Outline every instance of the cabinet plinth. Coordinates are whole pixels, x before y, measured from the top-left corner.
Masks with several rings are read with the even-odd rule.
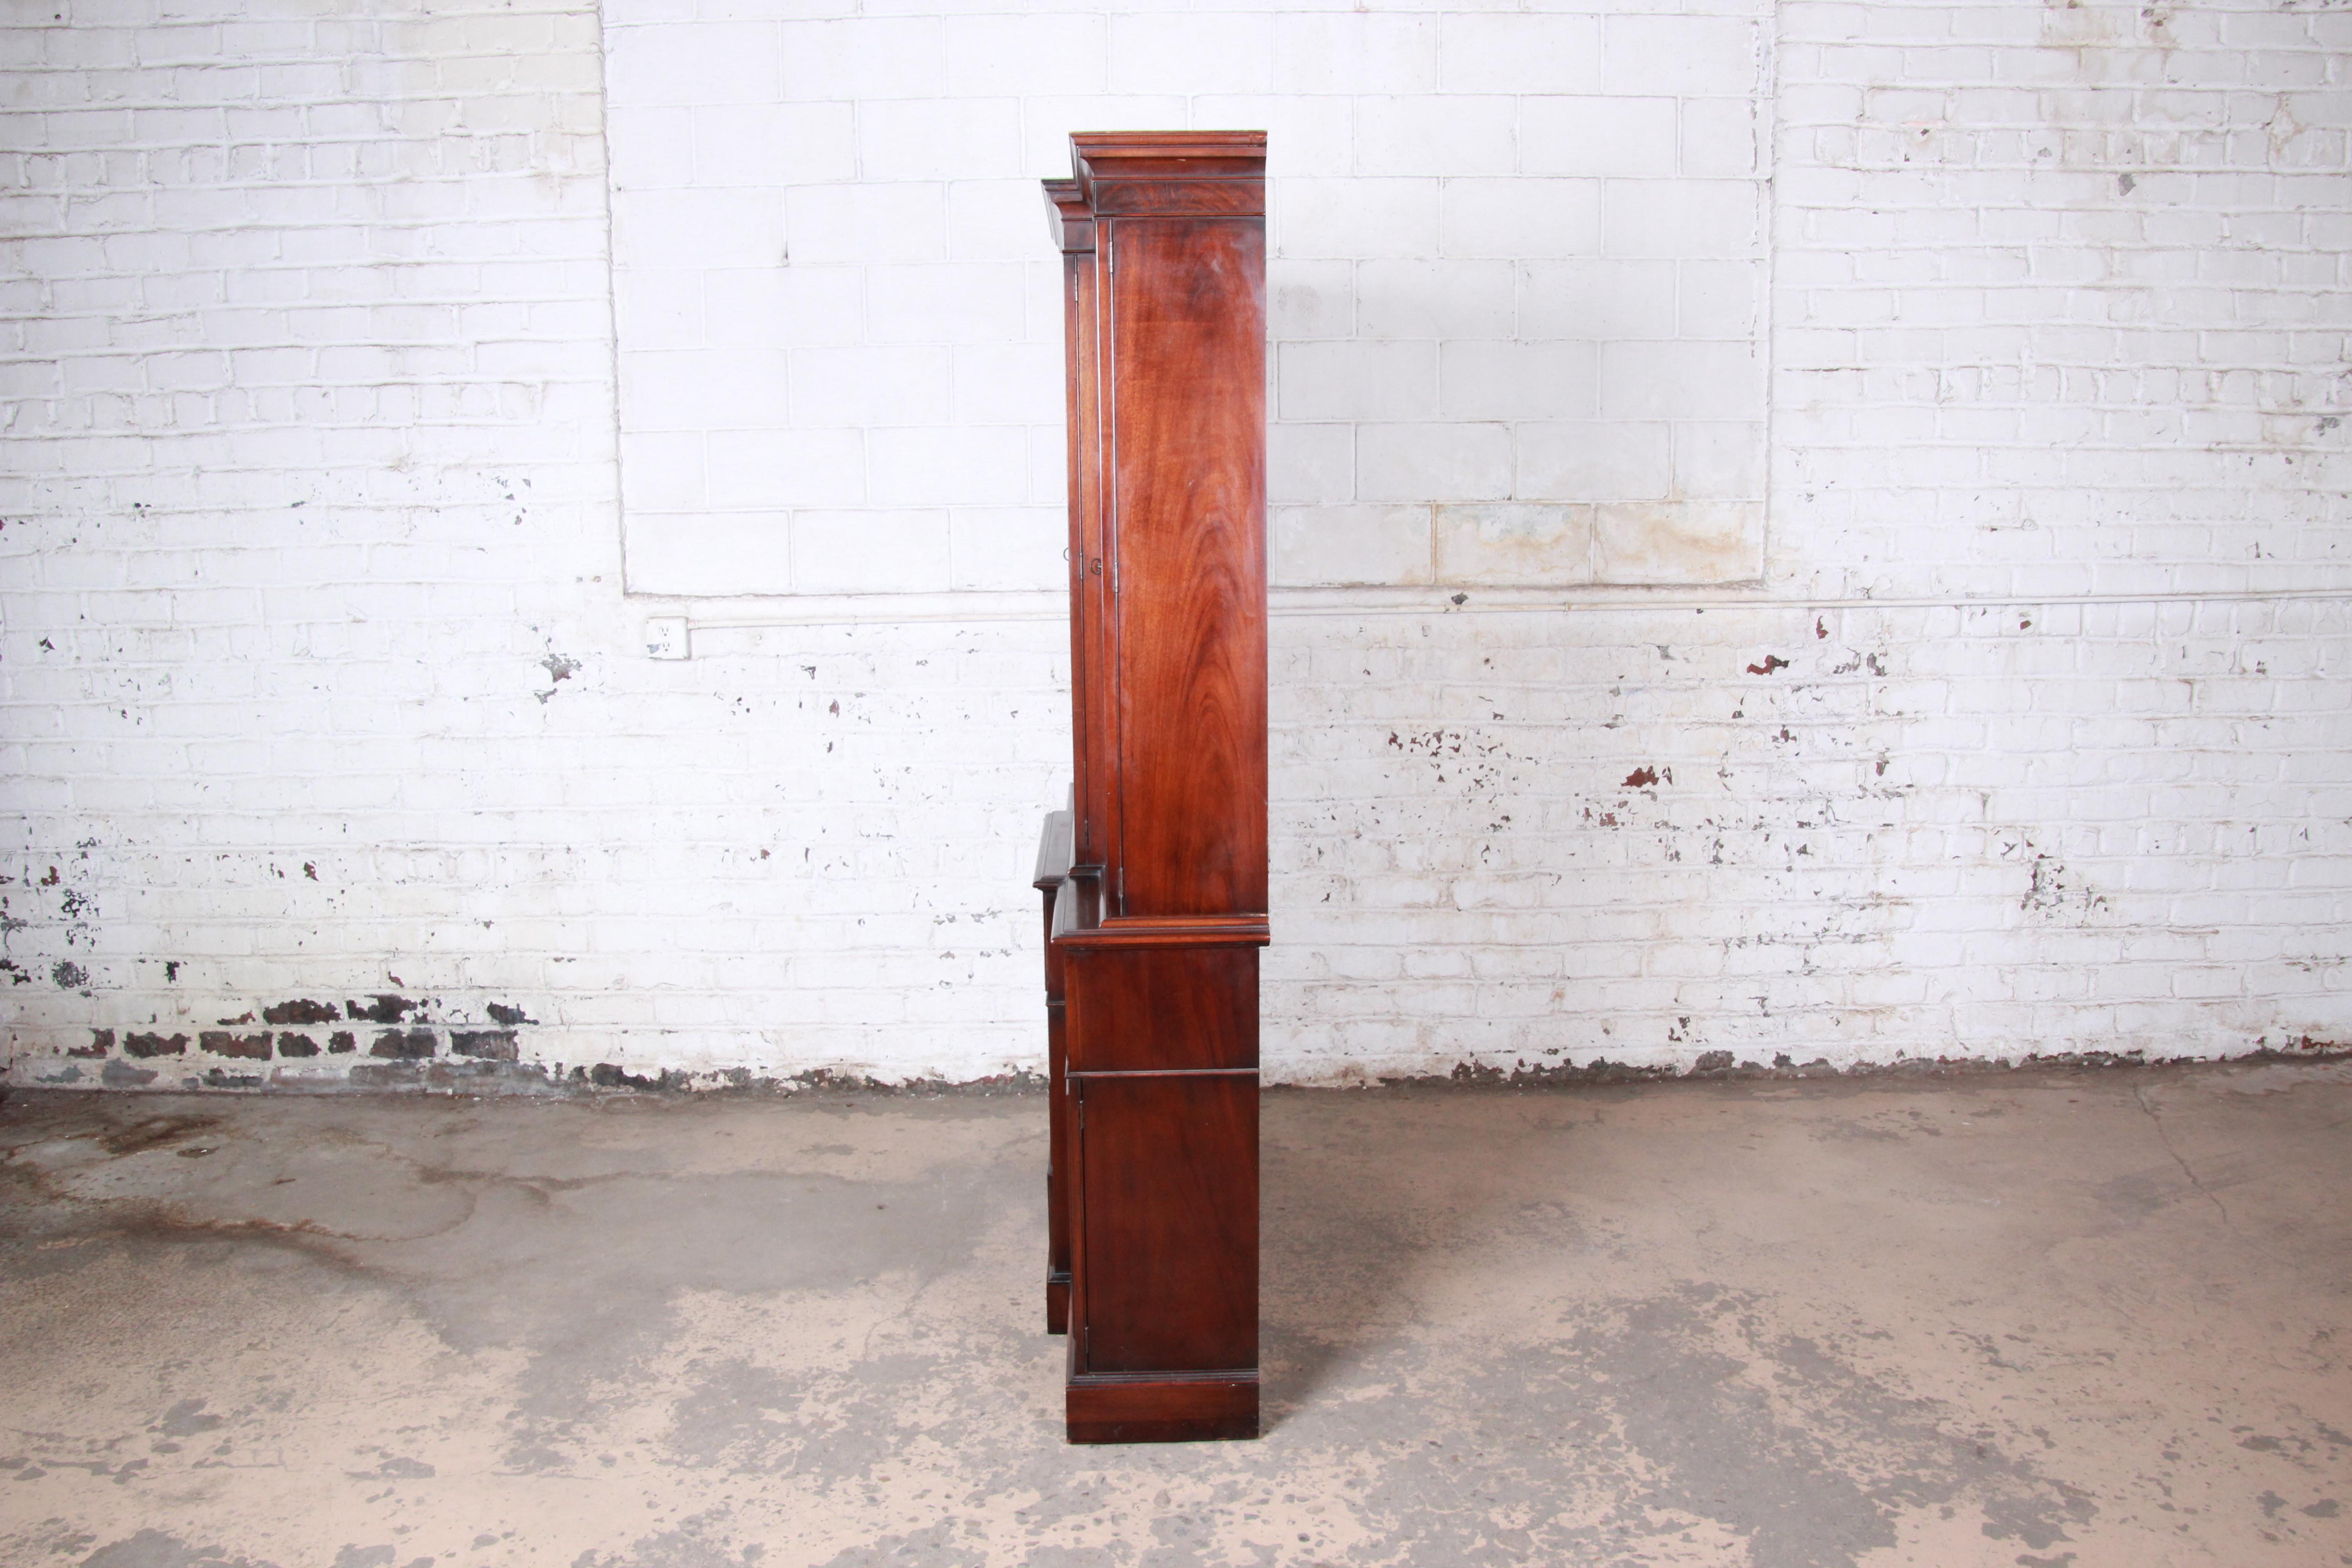
[[[1073,767],[1069,808],[1047,817],[1035,879],[1045,920],[1050,1095],[1047,1329],[1070,1334],[1066,1426],[1071,1442],[1171,1441],[1257,1435],[1258,949],[1267,942],[1264,132],[1180,132],[1074,135],[1074,179],[1045,182],[1053,234],[1065,257]]]

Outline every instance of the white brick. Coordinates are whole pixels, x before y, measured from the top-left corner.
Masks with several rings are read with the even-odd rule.
[[[1357,495],[1366,501],[1462,500],[1500,500],[1512,495],[1512,443],[1509,430],[1500,424],[1419,424],[1393,426],[1369,425],[1363,428],[1358,449]]]
[[[1045,223],[1037,184],[1025,178],[1006,180],[957,181],[947,187],[948,252],[953,260],[1032,260],[1041,254]]]
[[[1762,423],[1724,423],[1682,422],[1673,427],[1674,494],[1696,500],[1761,500],[1764,495],[1766,457],[1765,428]]]
[[[1520,117],[1520,172],[1533,175],[1633,177],[1669,175],[1676,170],[1678,114],[1674,100],[1622,96],[1538,96],[1523,100]]]
[[[1594,345],[1572,342],[1454,342],[1442,344],[1440,359],[1440,415],[1448,419],[1544,420],[1591,416],[1596,408]]]
[[[691,161],[671,172],[690,173],[696,184],[709,186],[783,186],[849,180],[858,176],[854,110],[847,104],[806,104],[761,102],[751,104],[698,104],[690,110]]]
[[[782,96],[800,102],[939,97],[946,89],[945,33],[943,22],[936,16],[888,16],[793,22],[782,27]]]
[[[1133,94],[1254,93],[1273,88],[1274,16],[1262,12],[1118,15],[1112,17],[1109,65],[1110,88],[1114,92]]]
[[[1612,261],[1523,264],[1518,272],[1517,314],[1520,332],[1532,338],[1580,340],[1666,339],[1677,335],[1677,280],[1675,271],[1654,264]]]
[[[1314,261],[1270,259],[1267,269],[1269,337],[1276,342],[1353,336],[1355,317],[1353,262],[1344,261]]]
[[[1063,558],[1067,538],[1065,513],[1057,507],[989,509],[959,507],[952,511],[950,523],[950,589],[982,591],[1052,591],[1066,587],[1067,569]]]
[[[802,426],[870,426],[937,423],[948,417],[952,365],[952,352],[942,345],[795,349],[791,353],[792,423]]]
[[[944,510],[902,510],[811,511],[794,512],[792,521],[793,586],[796,592],[813,594],[859,594],[943,591],[950,584],[948,515]]]
[[[613,277],[614,319],[623,339],[640,350],[704,347],[704,272],[701,268],[617,270]]]
[[[1375,178],[1418,175],[1498,174],[1511,173],[1516,165],[1516,104],[1505,98],[1414,95],[1410,97],[1362,98],[1356,100],[1356,172]]]
[[[1300,179],[1284,184],[1269,220],[1276,258],[1423,258],[1436,251],[1439,182],[1422,179]]]
[[[1613,258],[1666,258],[1755,257],[1762,255],[1766,232],[1762,187],[1744,181],[1611,180],[1603,183],[1603,253]]]
[[[1592,508],[1580,506],[1499,504],[1476,506],[1446,505],[1435,509],[1436,577],[1441,583],[1484,585],[1578,584],[1592,581]]]
[[[1762,100],[1752,97],[1689,100],[1681,104],[1679,113],[1679,173],[1690,177],[1750,179],[1765,174],[1761,160],[1766,110]]]
[[[708,504],[716,509],[777,512],[793,508],[854,506],[866,500],[863,479],[864,437],[855,430],[779,431],[774,429],[712,430],[707,437]]]
[[[944,260],[947,254],[945,190],[934,183],[900,184],[793,187],[785,192],[786,231],[795,263],[882,263]]]
[[[1625,584],[1697,584],[1750,580],[1762,574],[1763,515],[1760,505],[1750,502],[1680,501],[1663,503],[1604,503],[1596,509],[1594,530],[1597,574],[1601,582]]]
[[[945,18],[945,90],[955,97],[998,98],[1017,92],[1022,95],[1103,91],[1107,85],[1108,23],[1103,16],[1064,14],[952,16]]]
[[[1575,502],[1654,500],[1667,495],[1671,481],[1670,427],[1664,424],[1580,421],[1520,425],[1515,429],[1516,484],[1513,493],[1517,500]]]
[[[860,104],[857,115],[857,169],[861,178],[873,182],[1007,178],[1022,172],[1019,104],[1013,98],[881,100]]]
[[[628,585],[632,592],[649,594],[693,593],[713,580],[726,581],[743,593],[782,593],[793,589],[788,524],[782,514],[716,516],[646,514],[639,520],[645,538],[628,555]]]
[[[1441,26],[1441,85],[1446,92],[1522,94],[1597,91],[1601,86],[1601,19],[1591,15],[1517,15],[1494,13],[1445,16]]]
[[[614,191],[677,187],[690,184],[696,163],[692,110],[686,107],[640,107],[626,105],[616,100],[607,110],[608,130],[613,150],[610,180]]]
[[[786,242],[785,205],[777,192],[682,189],[616,193],[613,202],[615,263],[628,271],[781,264]]]
[[[1269,579],[1273,584],[1285,587],[1359,584],[1409,584],[1431,582],[1432,552],[1430,510],[1427,507],[1365,506],[1285,507],[1274,508],[1269,520]]]
[[[706,348],[674,352],[635,352],[624,356],[621,367],[621,405],[624,428],[634,430],[690,430],[776,419],[787,408],[788,356],[781,350]]]
[[[1602,83],[1611,93],[1738,96],[1755,93],[1760,79],[1763,43],[1755,23],[1735,17],[1614,15],[1605,20]]]
[[[953,416],[958,423],[979,425],[1007,425],[1039,409],[1058,407],[1066,393],[1065,362],[1058,347],[1028,342],[958,346],[953,353]]]
[[[635,431],[624,435],[620,441],[621,496],[624,506],[633,512],[661,513],[699,510],[708,504],[703,435],[699,430],[670,433]]]
[[[1348,424],[1313,425],[1277,421],[1268,430],[1268,493],[1271,503],[1315,503],[1344,501],[1353,499],[1355,426]]]
[[[1435,16],[1358,10],[1276,13],[1274,88],[1286,94],[1401,94],[1431,92],[1438,88],[1438,22]]]
[[[1017,426],[915,426],[875,429],[866,434],[870,500],[881,506],[965,505],[1000,507],[1027,501],[1029,468],[1026,443]]]
[[[1749,261],[1684,261],[1677,268],[1679,290],[1678,324],[1680,334],[1692,339],[1721,339],[1749,342],[1759,336],[1763,317],[1766,274],[1762,264]]]
[[[709,270],[700,276],[700,321],[707,321],[713,339],[750,346],[779,349],[851,342],[862,334],[865,272],[851,267],[793,266]],[[625,324],[624,342],[633,341]]]
[[[1023,336],[1025,312],[1022,268],[1011,263],[966,263],[877,268],[867,272],[866,292],[868,336],[875,342],[1010,342]]]
[[[1503,336],[1511,331],[1514,303],[1514,274],[1510,264],[1501,261],[1367,261],[1357,267],[1357,328],[1360,337],[1372,340]]]
[[[689,108],[702,104],[772,102],[782,89],[779,27],[769,23],[687,23],[655,26],[614,28],[607,34],[605,76],[613,100],[635,108]]]
[[[1599,373],[1600,410],[1610,419],[1736,419],[1755,415],[1763,407],[1764,383],[1762,356],[1751,344],[1696,342],[1632,343],[1615,342],[1601,344]]]
[[[1505,179],[1448,179],[1441,192],[1441,240],[1445,256],[1466,258],[1559,258],[1599,254],[1601,242],[1600,185],[1597,181],[1512,178]]]
[[[1276,348],[1275,403],[1278,417],[1289,420],[1391,420],[1424,418],[1436,414],[1438,400],[1438,353],[1436,343],[1349,342],[1281,344]]]

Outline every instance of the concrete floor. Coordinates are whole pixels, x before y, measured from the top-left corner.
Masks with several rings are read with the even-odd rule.
[[[25,1095],[0,1103],[0,1563],[128,1568],[1079,1564],[2351,1564],[2352,1064],[2314,1063],[1890,1080],[1683,1084],[1585,1090],[1276,1091],[1265,1100],[1265,1311],[1270,1431],[1259,1443],[1071,1450],[1058,1433],[1060,1343],[1039,1331],[1044,1102],[1034,1096],[558,1100]]]

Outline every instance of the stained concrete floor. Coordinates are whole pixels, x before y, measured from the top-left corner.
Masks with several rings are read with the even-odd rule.
[[[1036,1096],[553,1100],[21,1095],[0,1103],[0,1563],[99,1568],[1089,1564],[2351,1564],[2352,1064],[2302,1064],[1533,1091],[1276,1091],[1265,1100],[1265,1322],[1270,1431],[1256,1444],[1070,1449],[1058,1435],[1059,1343],[1039,1331],[1044,1103]]]

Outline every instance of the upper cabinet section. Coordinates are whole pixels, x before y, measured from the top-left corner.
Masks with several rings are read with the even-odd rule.
[[[1077,858],[1101,866],[1109,913],[1128,918],[1262,916],[1266,907],[1266,470],[1265,136],[1263,132],[1079,133],[1071,139],[1076,181],[1046,181],[1048,208],[1070,269],[1066,308],[1071,428],[1069,489]]]
[[[1128,917],[1261,913],[1265,910],[1266,685],[1265,136],[1262,132],[1080,134],[1072,139],[1081,189],[1115,209],[1097,207],[1108,300],[1105,446],[1108,457],[1107,533],[1113,574],[1114,658],[1097,667],[1115,687],[1083,700],[1116,726],[1117,778],[1112,847],[1117,909]]]

